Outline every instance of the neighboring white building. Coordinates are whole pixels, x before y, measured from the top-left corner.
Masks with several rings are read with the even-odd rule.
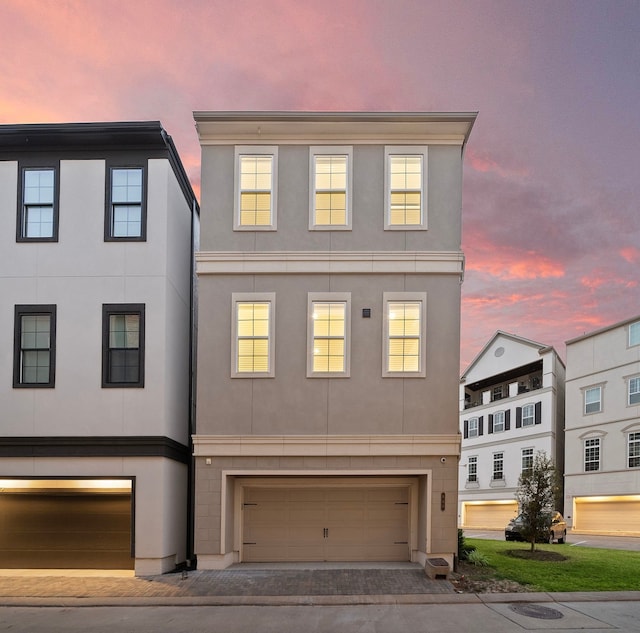
[[[345,561],[415,560],[424,563],[427,556],[446,557],[451,563],[457,548],[457,467],[460,444],[457,415],[459,368],[460,284],[464,267],[461,249],[462,154],[476,114],[382,113],[249,113],[197,112],[195,118],[202,150],[202,251],[197,254],[199,300],[197,424],[194,445],[196,476],[195,545],[199,568],[224,567],[238,561],[332,560]]]
[[[459,474],[459,524],[461,528],[480,529],[502,529],[518,510],[515,494],[521,472],[531,464],[536,452],[543,451],[554,460],[557,469],[562,472],[563,464],[564,386],[565,368],[554,348],[498,330],[460,378],[460,431],[463,437]]]
[[[198,205],[172,141],[158,122],[0,125],[0,568],[127,568],[138,574],[155,574],[172,569],[188,557],[189,434],[191,414],[192,242],[197,224]]]
[[[571,340],[567,342],[565,501],[565,510],[574,532],[640,535],[640,315]]]

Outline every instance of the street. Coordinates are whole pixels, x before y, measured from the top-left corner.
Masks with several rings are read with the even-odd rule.
[[[571,546],[577,546],[610,549],[616,549],[634,551],[640,551],[640,537],[600,535],[573,534],[569,531],[566,542]],[[465,538],[473,538],[495,540],[504,540],[504,530],[474,530],[470,529],[464,531]]]
[[[623,633],[638,633],[640,629],[640,602],[635,601],[548,603],[539,608],[554,611],[560,619],[539,619],[517,614],[509,604],[455,604],[354,606],[196,607],[0,607],[0,630],[15,633],[115,633],[299,633],[352,633],[462,633],[469,630],[475,633],[505,633],[525,629],[571,632],[589,629],[592,633],[607,632],[614,628]]]

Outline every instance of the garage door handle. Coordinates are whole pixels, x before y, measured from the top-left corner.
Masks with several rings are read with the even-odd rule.
[[[323,531],[323,536],[324,538],[328,538],[328,534],[329,532],[328,528],[324,528]]]

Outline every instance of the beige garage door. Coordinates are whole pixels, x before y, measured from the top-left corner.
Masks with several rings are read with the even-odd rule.
[[[250,488],[245,488],[243,515],[243,560],[256,562],[285,561],[400,561],[409,560],[409,491],[407,487],[361,488]]]
[[[609,501],[605,500],[596,502],[590,501],[586,498],[576,498],[576,505],[573,529],[604,533],[622,533],[634,535],[640,535],[640,500],[636,498],[630,499],[619,498]]]
[[[503,504],[475,504],[463,503],[464,528],[483,529],[504,529],[510,519],[514,518],[517,514],[518,506],[516,501]]]

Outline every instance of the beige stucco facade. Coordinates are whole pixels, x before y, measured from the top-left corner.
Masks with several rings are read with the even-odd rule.
[[[193,438],[196,474],[195,503],[195,548],[200,568],[224,567],[233,562],[268,557],[287,559],[380,559],[398,554],[402,559],[423,561],[428,554],[452,559],[457,546],[456,519],[457,463],[461,441],[457,429],[457,393],[459,358],[460,292],[464,261],[460,248],[461,232],[462,150],[476,115],[260,113],[223,113],[195,112],[202,153],[202,200],[201,249],[197,256],[199,307],[197,424]],[[385,172],[390,147],[405,155],[420,154],[424,171],[421,226],[387,227]],[[238,154],[258,155],[269,152],[275,167],[271,225],[251,230],[236,223]],[[347,305],[346,368],[336,376],[313,373],[310,307],[318,296]],[[317,228],[311,218],[314,156],[325,153],[348,157],[348,220],[342,226]],[[270,305],[269,374],[247,376],[238,371],[235,304],[254,296]],[[387,372],[387,305],[410,300],[420,307],[419,367],[414,372]],[[374,530],[385,497],[393,507],[407,507],[389,533],[396,533],[395,547],[383,545],[383,530]],[[277,532],[299,521],[299,532],[280,541]],[[264,526],[251,523],[256,499],[260,499]],[[319,502],[296,503],[302,489]],[[383,491],[399,490],[396,501]],[[335,519],[336,512],[345,512],[344,523]],[[352,509],[340,499],[354,498]]]

